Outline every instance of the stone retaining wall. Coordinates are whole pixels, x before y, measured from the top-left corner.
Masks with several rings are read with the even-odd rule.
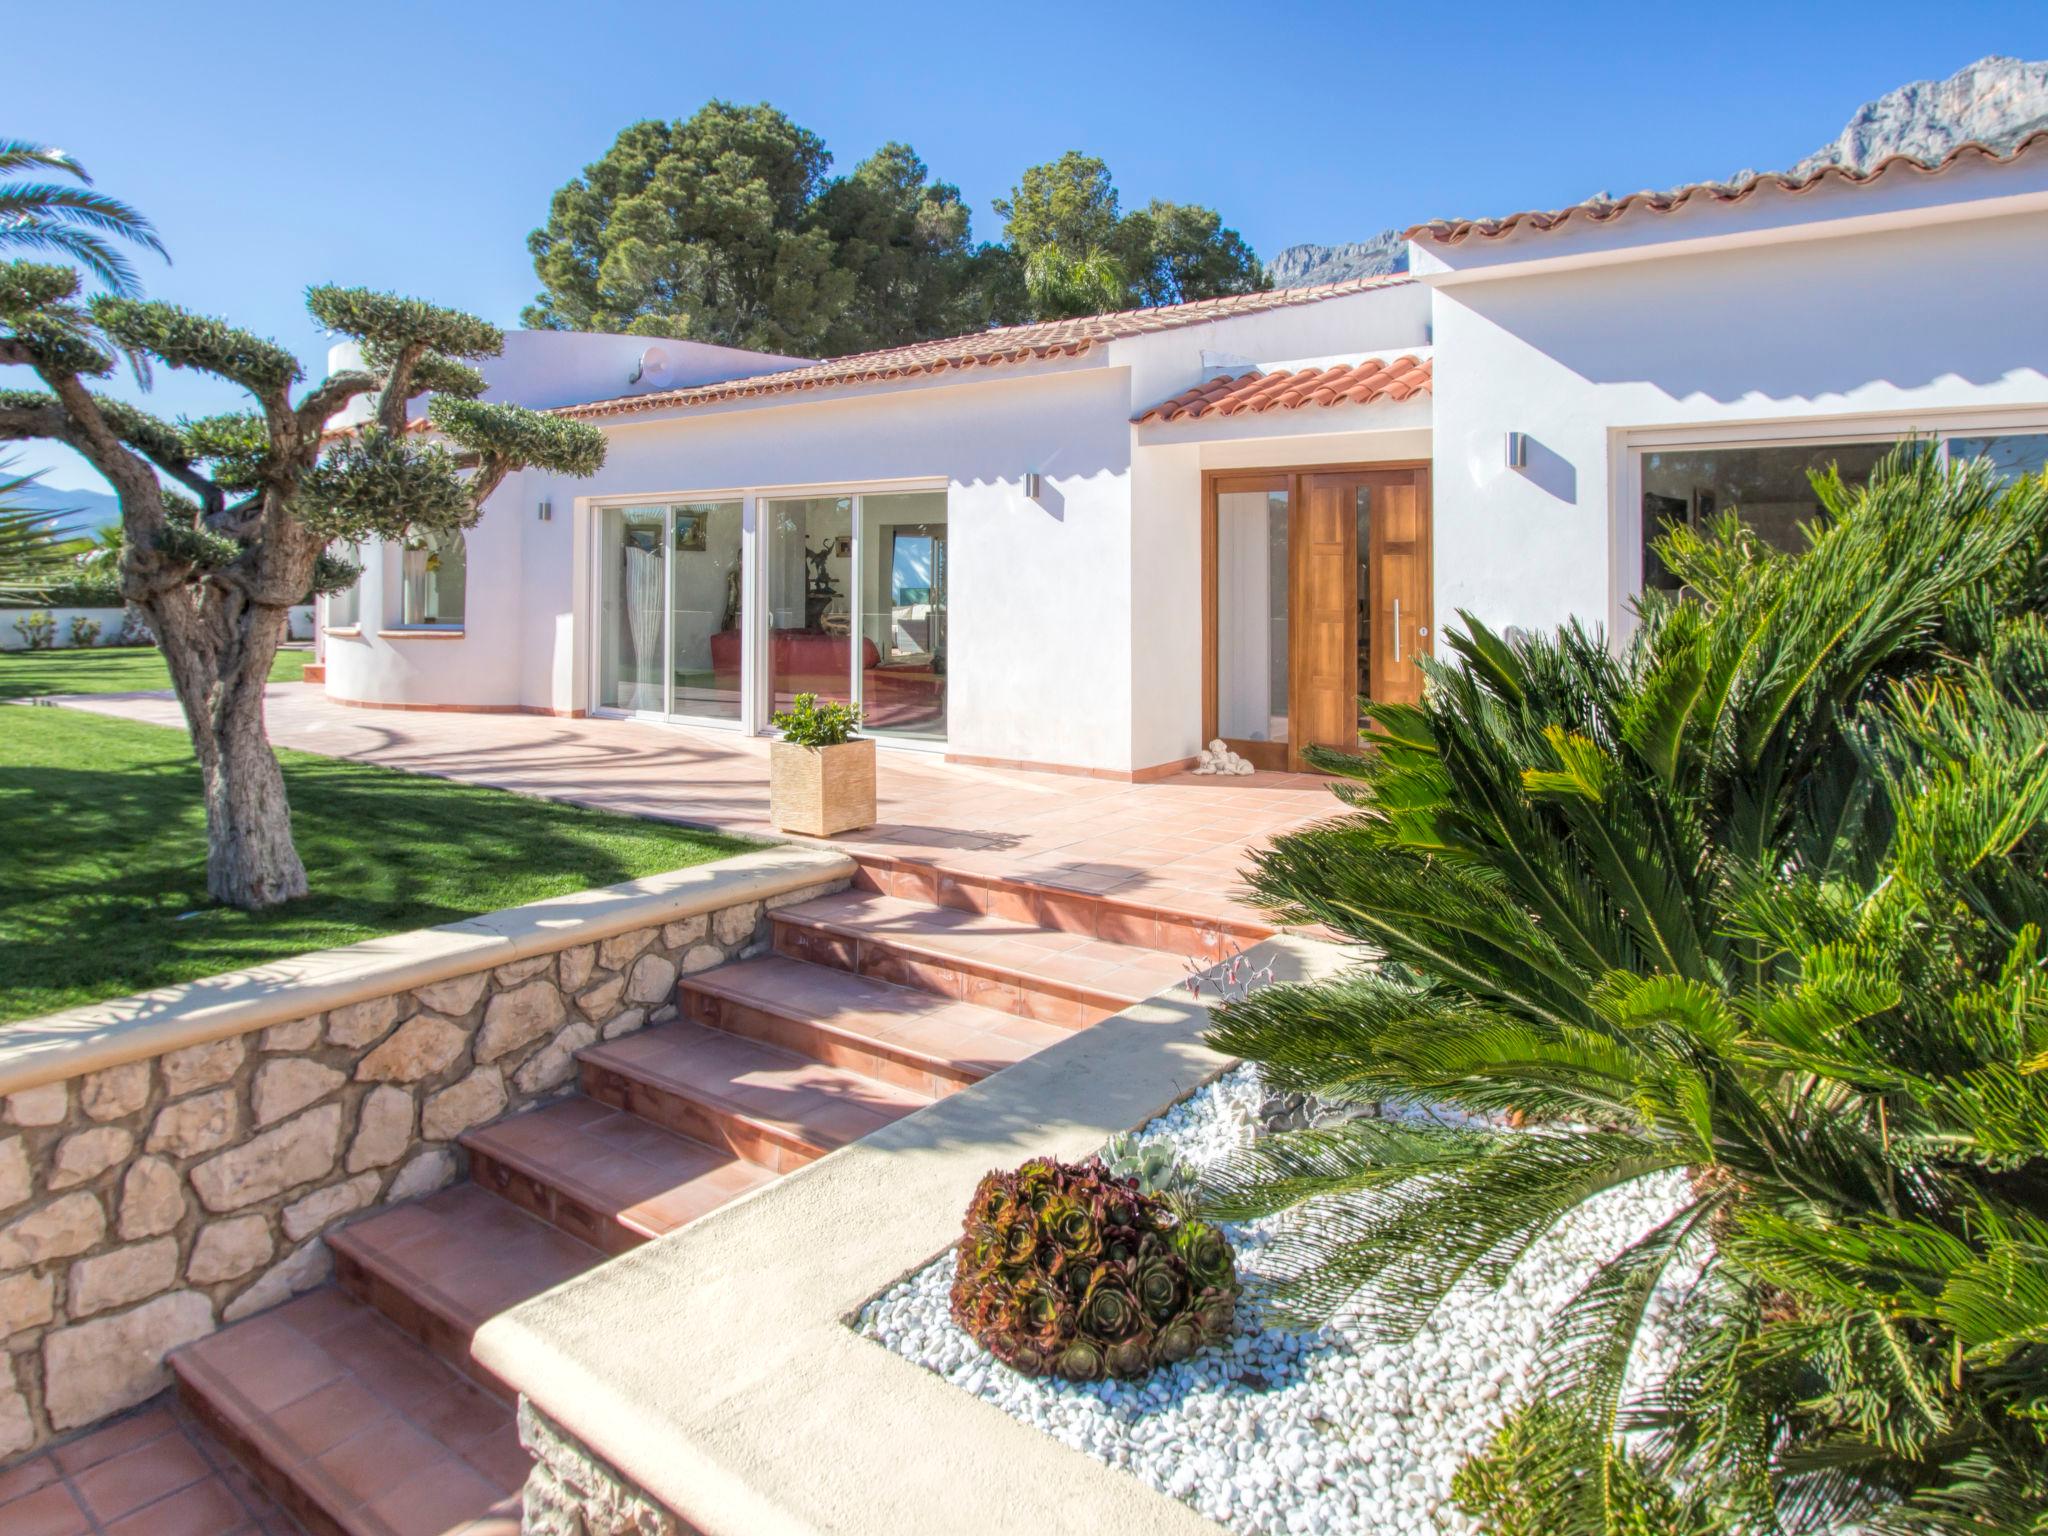
[[[613,1468],[610,1464],[522,1397],[518,1406],[518,1429],[521,1442],[535,1460],[524,1486],[522,1536],[700,1536],[695,1527],[685,1524]]]
[[[162,1357],[171,1349],[324,1281],[331,1268],[323,1233],[357,1213],[449,1184],[464,1168],[456,1138],[468,1129],[574,1088],[576,1050],[673,1016],[677,976],[707,970],[766,941],[766,910],[844,887],[845,878],[817,881],[619,932],[617,920],[554,924],[518,958],[94,1070],[17,1089],[0,1102],[0,1462],[148,1398],[167,1383]]]

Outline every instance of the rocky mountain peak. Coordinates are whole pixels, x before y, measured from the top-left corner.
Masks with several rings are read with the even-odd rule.
[[[2034,131],[2048,128],[2048,62],[1990,55],[1943,79],[1911,82],[1859,107],[1837,138],[1788,167],[1788,174],[1805,175],[1831,164],[1863,171],[1896,154],[1937,161],[1962,142],[1978,141],[2006,150]],[[1280,252],[1267,266],[1277,287],[1294,287],[1407,270],[1407,247],[1398,230],[1386,230],[1365,240],[1337,245],[1296,244]],[[1741,181],[1755,173],[1744,170],[1728,180]],[[1601,193],[1588,200],[1607,200],[1609,194]]]

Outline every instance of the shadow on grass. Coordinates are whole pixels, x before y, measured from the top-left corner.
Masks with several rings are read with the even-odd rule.
[[[744,851],[755,843],[345,761],[283,753],[295,839],[314,894],[260,914],[211,905],[205,894],[206,837],[199,776],[183,734],[65,711],[17,710],[0,718],[0,1019],[17,1018],[388,933],[429,926],[595,886],[614,884]]]

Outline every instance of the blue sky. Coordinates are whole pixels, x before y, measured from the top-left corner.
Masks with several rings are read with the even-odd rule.
[[[75,3],[15,7],[5,26],[12,67],[2,133],[65,146],[84,160],[101,187],[154,217],[175,263],[139,260],[150,291],[277,338],[319,372],[327,344],[301,308],[305,285],[327,280],[407,291],[512,325],[535,289],[524,236],[545,218],[549,195],[636,119],[685,117],[710,97],[771,102],[823,137],[843,171],[888,139],[906,140],[973,204],[978,238],[1001,233],[989,206],[1027,165],[1076,147],[1106,158],[1128,204],[1156,197],[1214,205],[1264,255],[1301,241],[1339,242],[1436,215],[1498,213],[1789,163],[1834,136],[1857,104],[1911,79],[1939,77],[1989,53],[2048,58],[2048,6],[2037,0],[1894,4],[1414,4],[892,5],[387,0],[383,5]],[[230,408],[233,393],[164,374],[147,404],[162,413]],[[105,487],[65,452],[30,445],[21,456],[58,486]]]

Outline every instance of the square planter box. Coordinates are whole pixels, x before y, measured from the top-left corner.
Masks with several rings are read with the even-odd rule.
[[[821,837],[872,826],[876,819],[875,743],[863,738],[831,747],[811,748],[780,740],[771,743],[771,821],[780,830]]]

